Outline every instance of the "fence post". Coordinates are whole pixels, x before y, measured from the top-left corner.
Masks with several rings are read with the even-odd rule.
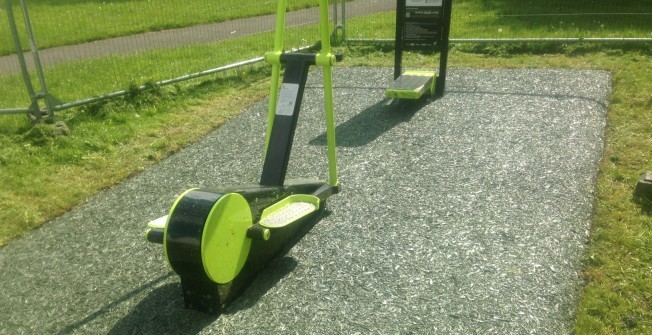
[[[21,7],[25,23],[26,30],[35,67],[41,88],[41,92],[36,93],[35,97],[44,99],[46,109],[49,117],[53,118],[55,109],[60,103],[49,94],[47,89],[47,85],[41,64],[37,46],[29,17],[27,6],[25,0],[21,0]],[[39,119],[40,115],[36,118]]]
[[[28,73],[26,62],[23,53],[14,16],[12,7],[9,0],[4,1],[8,19],[9,26],[12,36],[18,59],[21,72],[26,89],[30,97],[30,106],[27,110],[27,113],[33,115],[36,119],[36,121],[40,120],[40,113],[35,91]],[[13,113],[18,110],[7,110],[6,113]]]
[[[334,22],[333,36],[340,42],[345,42],[345,19],[346,21],[345,14],[345,5],[346,1],[344,0],[341,1],[341,15],[338,11],[338,0],[333,0],[332,7],[333,5],[333,24]],[[341,36],[337,34],[341,30]]]
[[[346,39],[346,0],[342,0],[341,3],[341,19],[342,41],[345,41]]]

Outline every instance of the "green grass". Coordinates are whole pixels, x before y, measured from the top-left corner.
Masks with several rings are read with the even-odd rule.
[[[142,170],[197,139],[267,93],[267,67],[254,67],[234,74],[217,76],[59,113],[73,131],[70,137],[51,137],[46,126],[31,127],[24,116],[0,116],[0,245],[80,203],[96,192]],[[576,313],[576,334],[651,334],[652,329],[652,202],[648,199],[632,199],[632,192],[640,173],[652,169],[652,50],[650,45],[637,46],[588,44],[517,44],[513,45],[458,45],[453,48],[449,60],[451,68],[572,68],[609,70],[613,75],[613,90],[609,108],[605,153],[597,183],[594,221],[585,262],[585,284]],[[652,37],[652,20],[623,16],[577,17],[508,17],[499,15],[530,13],[583,12],[587,7],[592,12],[652,12],[650,1],[591,2],[587,1],[502,1],[456,0],[454,12],[453,37]],[[130,80],[140,83],[177,74],[180,59],[184,60],[183,69],[203,69],[244,56],[240,52],[219,54],[221,50],[235,45],[212,45],[208,51],[190,47],[132,56],[73,63],[48,69],[47,76],[61,98],[72,99],[127,87]],[[348,21],[348,37],[392,37],[393,15],[382,14]],[[348,48],[344,66],[392,66],[392,53],[384,46],[358,46]],[[14,105],[25,100],[18,76],[0,77],[3,90],[0,105]],[[270,49],[253,36],[238,41],[255,55]],[[411,54],[404,62],[416,66],[430,66],[427,55]],[[141,73],[142,67],[155,69],[139,78],[127,80],[133,72]],[[60,1],[71,6],[88,6],[100,3]],[[71,70],[80,78],[66,86]],[[208,62],[202,53],[220,55]],[[97,66],[106,69],[101,77],[94,72]],[[40,2],[52,6],[58,2]]]
[[[114,184],[199,138],[254,101],[268,94],[268,88],[263,85],[269,72],[265,63],[223,74],[142,93],[135,92],[123,98],[90,105],[57,113],[57,119],[65,121],[73,133],[68,137],[53,137],[48,124],[33,127],[24,115],[0,116],[0,170],[0,246],[51,218],[64,212],[99,190]],[[57,87],[56,96],[65,102],[176,76],[262,55],[271,49],[272,32],[234,40],[228,40],[208,45],[153,51],[127,56],[113,57],[68,63],[48,68],[46,73],[49,87]],[[0,86],[7,89],[0,98],[0,105],[17,104],[25,99],[19,75],[0,76]],[[314,27],[303,27],[290,33],[286,40],[289,45],[298,45],[303,37],[313,32]],[[138,68],[138,82],[126,83],[124,78],[132,78]],[[246,87],[255,87],[252,91],[242,94]],[[103,69],[99,77],[96,69]],[[72,79],[70,73],[76,74]]]
[[[184,27],[205,23],[215,23],[234,19],[276,13],[276,0],[241,0],[198,1],[154,0],[121,1],[41,0],[28,2],[29,15],[38,44],[41,49],[57,46],[73,44],[144,32]],[[3,29],[0,35],[0,55],[10,54],[16,51],[8,33]],[[29,46],[25,38],[19,1],[11,1],[24,48]],[[313,7],[319,4],[319,0],[295,0],[287,2],[289,10]],[[6,15],[2,9],[0,17],[4,22]]]
[[[101,189],[107,188],[169,155],[181,147],[198,139],[267,93],[267,87],[262,79],[268,75],[266,69],[253,68],[241,71],[236,75],[207,80],[198,85],[168,87],[148,92],[136,93],[125,98],[91,105],[59,114],[58,120],[64,120],[72,132],[70,136],[52,137],[50,125],[44,124],[32,127],[22,117],[14,116],[13,125],[2,127],[0,138],[0,207],[0,244],[4,244],[11,239],[22,234],[78,204]]]
[[[652,37],[652,18],[650,14],[652,7],[652,3],[648,0],[594,1],[575,1],[561,0],[539,1],[512,1],[500,0],[494,1],[456,0],[454,4],[454,20],[455,24],[452,29],[454,37],[610,37]],[[532,15],[530,14],[581,14],[583,13],[647,13],[647,15]]]
[[[66,63],[46,68],[45,74],[50,92],[60,100],[68,102],[125,89],[132,83],[154,82],[208,69],[242,60],[261,56],[272,48],[271,40],[273,33],[264,33],[243,39],[224,41],[207,45],[199,45],[170,49],[149,51],[123,56],[114,56]],[[26,106],[29,100],[19,73],[9,75],[0,75],[0,85],[8,91],[0,97],[0,106]],[[36,85],[38,81],[35,73],[32,70],[32,82]]]
[[[578,13],[586,11],[570,6],[575,1],[563,1],[564,5],[556,5],[548,1],[508,1],[499,1],[455,0],[452,14],[451,25],[451,38],[518,38],[533,37],[562,38],[637,37],[652,38],[652,2],[648,2],[647,6],[642,6],[642,1],[627,7],[620,5],[628,1],[610,2],[603,8],[592,6],[589,12],[640,13],[649,13],[645,15],[600,15],[556,16],[552,15],[538,16],[507,16],[512,15],[532,13]],[[347,23],[347,38],[393,38],[393,30],[387,24],[393,25],[395,21],[395,13],[382,13],[373,15],[362,25],[356,25],[355,21]]]

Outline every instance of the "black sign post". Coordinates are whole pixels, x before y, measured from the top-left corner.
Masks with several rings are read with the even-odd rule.
[[[396,19],[395,56],[394,77],[396,81],[402,74],[402,55],[404,50],[413,51],[440,52],[440,63],[439,72],[435,89],[435,96],[442,96],[445,86],[446,68],[448,53],[452,4],[452,0],[397,0]]]

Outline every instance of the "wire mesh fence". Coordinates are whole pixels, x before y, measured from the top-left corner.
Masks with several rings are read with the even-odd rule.
[[[486,39],[495,41],[523,39],[547,41],[558,39],[563,42],[573,39],[591,39],[609,41],[628,39],[644,42],[652,42],[652,0],[626,0],[616,1],[580,0],[520,1],[498,0],[489,1],[475,0],[454,0],[453,5],[451,29],[451,39],[463,41],[467,39],[478,40]],[[393,27],[395,20],[394,8],[395,0],[368,0],[368,5],[389,8],[387,11],[362,18],[352,18],[346,22],[346,35],[348,40],[394,39]],[[432,0],[413,0],[414,5]]]
[[[233,0],[219,1],[196,0],[181,2],[168,0],[164,1],[95,2],[97,1],[27,1],[26,11],[20,6],[26,2],[11,2],[11,6],[5,6],[0,20],[5,21],[0,32],[0,74],[5,98],[0,98],[0,107],[27,106],[30,94],[20,94],[26,89],[20,73],[21,68],[10,25],[15,24],[19,44],[25,55],[25,65],[38,92],[37,69],[34,60],[39,58],[50,94],[62,101],[70,102],[87,100],[87,98],[121,90],[137,84],[153,82],[169,82],[171,78],[185,79],[234,63],[262,56],[267,51],[272,50],[276,8],[276,1]],[[289,3],[285,36],[287,49],[314,44],[319,40],[317,0],[296,0]],[[29,50],[32,44],[38,48],[38,58]],[[29,39],[28,26],[33,29],[33,41]]]
[[[0,81],[3,93],[0,97],[0,110],[28,106],[32,98],[26,88],[16,50],[16,42],[12,36],[10,10],[13,14],[20,48],[26,52],[26,65],[37,92],[41,89],[34,66],[34,57],[29,51],[31,42],[38,48],[44,76],[51,95],[68,104],[126,89],[131,85],[165,81],[174,78],[193,78],[192,74],[213,73],[209,70],[259,57],[271,50],[276,7],[276,0],[190,0],[182,2],[171,0],[103,1],[56,0],[10,1],[0,15]],[[610,40],[652,42],[652,0],[632,0],[610,1],[585,0],[515,1],[454,0],[452,15],[451,37],[453,41],[470,42],[569,41]],[[394,39],[395,0],[353,0],[344,2],[332,0],[331,17],[347,41],[383,39],[390,41]],[[286,40],[288,49],[314,44],[319,41],[317,0],[294,0],[288,2]],[[26,27],[33,27],[34,40],[29,42]],[[29,15],[27,20],[20,4],[26,5]]]
[[[205,0],[193,0],[181,2],[170,0],[146,1],[122,1],[108,2],[62,0],[27,1],[32,26],[36,34],[38,47],[44,49],[67,45],[81,44],[85,47],[71,48],[64,50],[68,58],[85,58],[111,51],[116,53],[155,49],[201,43],[211,42],[229,37],[236,37],[270,30],[274,27],[273,17],[260,20],[251,20],[243,27],[237,19],[271,16],[276,12],[276,1],[234,0],[211,1]],[[6,33],[0,36],[0,54],[4,55],[16,52]],[[297,0],[290,3],[291,11],[318,6],[318,0]],[[24,25],[18,25],[23,46],[28,46]],[[133,38],[126,41],[112,38],[132,35],[146,33],[139,38]],[[19,3],[11,1],[14,12],[20,13]],[[201,26],[205,29],[188,30],[180,28]],[[102,48],[92,47],[102,40]],[[54,60],[44,56],[44,64]],[[87,42],[94,42],[90,45],[83,45]],[[212,26],[218,23],[223,23],[217,27]]]

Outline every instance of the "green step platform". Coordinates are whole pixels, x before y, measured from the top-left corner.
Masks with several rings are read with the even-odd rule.
[[[419,99],[425,95],[432,95],[435,91],[436,73],[432,71],[422,71],[408,70],[395,80],[394,84],[391,88],[387,89],[385,95],[387,98],[398,99],[407,99],[414,100]]]

